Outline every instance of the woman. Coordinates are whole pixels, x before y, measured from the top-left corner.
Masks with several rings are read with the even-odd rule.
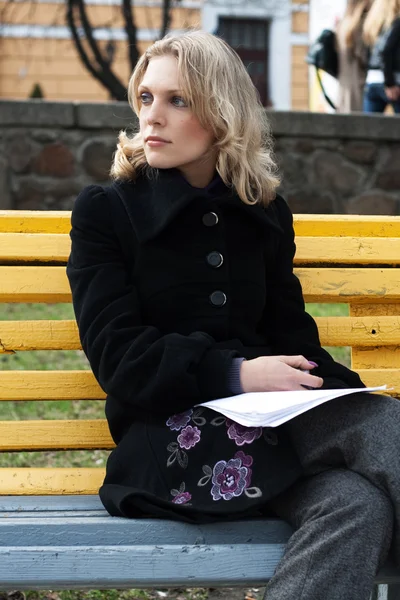
[[[242,392],[315,388],[364,387],[357,374],[337,363],[321,348],[315,323],[305,311],[300,284],[293,273],[294,239],[291,210],[275,191],[278,184],[265,115],[253,85],[239,57],[226,43],[211,34],[193,32],[157,41],[141,56],[129,84],[130,103],[139,117],[140,131],[132,137],[121,132],[112,170],[115,181],[111,187],[89,186],[78,197],[72,215],[72,250],[67,269],[82,345],[97,379],[107,394],[106,414],[116,447],[108,459],[106,477],[99,496],[110,514],[128,517],[150,515],[197,523],[274,513],[290,521],[296,529],[281,563],[266,592],[267,599],[367,600],[378,568],[386,558],[399,505],[399,469],[391,454],[400,447],[400,406],[394,399],[360,393],[321,406],[274,430],[242,427],[198,403]]]
[[[339,65],[339,73],[338,77],[339,87],[339,93],[337,111],[343,113],[347,113],[357,111],[362,111],[363,103],[363,91],[365,83],[368,56],[367,49],[362,37],[363,24],[369,8],[371,0],[348,0],[346,11],[343,18],[339,22],[336,28]]]
[[[364,39],[370,50],[370,56],[364,94],[364,112],[371,112],[382,113],[388,105],[391,105],[395,113],[400,113],[400,0],[375,0],[364,23]]]

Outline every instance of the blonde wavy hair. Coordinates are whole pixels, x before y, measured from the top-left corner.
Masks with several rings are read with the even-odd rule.
[[[368,46],[373,46],[382,30],[388,29],[396,18],[400,16],[400,0],[374,0],[374,1],[364,23],[363,36],[365,41]]]
[[[348,0],[346,10],[343,18],[339,24],[337,33],[340,40],[341,46],[351,49],[356,45],[356,36],[361,27],[365,14],[369,9],[371,4],[371,0]]]
[[[249,204],[260,202],[266,205],[275,197],[275,191],[280,182],[272,152],[272,140],[268,121],[255,88],[240,58],[234,50],[221,39],[211,34],[199,31],[192,31],[177,35],[169,35],[151,45],[140,58],[129,81],[128,92],[129,104],[138,116],[140,111],[138,89],[151,59],[167,55],[175,56],[178,62],[180,81],[187,103],[203,127],[214,133],[214,146],[218,150],[216,168],[225,184],[234,188],[243,202]],[[125,131],[121,131],[110,175],[115,179],[135,180],[139,172],[148,166],[146,160],[141,132],[131,136]]]

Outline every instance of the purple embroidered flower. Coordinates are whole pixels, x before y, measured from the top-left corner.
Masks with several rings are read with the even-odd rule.
[[[247,471],[245,489],[246,489],[250,486],[252,473],[252,469],[250,468],[253,463],[253,458],[249,455],[245,455],[243,451],[239,451],[235,454],[234,458],[241,460],[243,467],[247,467]]]
[[[191,494],[188,492],[178,493],[173,499],[172,502],[178,504],[185,504],[189,502],[192,498]]]
[[[185,412],[173,415],[167,420],[166,425],[170,427],[170,430],[176,430],[178,431],[184,427],[188,424],[193,413],[192,409],[185,411]]]
[[[199,429],[195,425],[195,428],[189,425],[184,428],[178,436],[177,440],[181,448],[188,450],[196,445],[200,441],[201,433]]]
[[[262,427],[247,427],[233,421],[227,418],[226,422],[228,429],[227,433],[229,438],[235,441],[237,446],[242,446],[246,444],[251,444],[257,439],[261,437],[262,433]]]
[[[222,460],[216,463],[214,467],[212,481],[213,485],[211,493],[214,500],[218,500],[222,499],[227,500],[240,496],[244,491],[250,485],[252,472],[250,468],[253,461],[252,457],[245,455],[241,450],[235,454],[235,457],[227,462]]]

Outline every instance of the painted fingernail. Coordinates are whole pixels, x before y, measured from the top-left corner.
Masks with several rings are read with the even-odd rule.
[[[315,367],[318,367],[318,364],[313,361],[308,361],[309,363],[310,364]]]

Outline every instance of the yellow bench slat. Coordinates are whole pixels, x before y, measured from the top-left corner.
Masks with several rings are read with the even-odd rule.
[[[366,268],[362,269],[352,268],[302,268],[294,269],[301,281],[306,302],[356,302],[365,303],[378,302],[382,303],[399,302],[400,298],[400,278],[398,269],[382,268]],[[64,267],[34,266],[2,266],[0,270],[0,302],[39,302],[50,303],[71,301],[71,294]]]
[[[358,369],[354,369],[360,376],[363,382],[369,387],[374,387],[384,385],[388,386],[387,394],[396,397],[400,397],[400,369]]]
[[[0,321],[0,354],[5,353],[13,353],[19,351],[44,350],[79,350],[81,347],[77,325],[75,321],[71,320],[44,320],[22,321]]]
[[[69,236],[64,234],[30,234],[8,233],[0,233],[0,260],[2,263],[25,262],[49,262],[66,263],[71,249],[71,244]]]
[[[400,264],[400,238],[360,237],[323,237],[310,236],[308,237],[296,237],[297,250],[294,264],[314,264],[318,256],[318,263],[345,264]],[[30,262],[54,262],[66,265],[71,245],[69,235],[63,234],[34,234],[0,233],[0,262],[7,264]]]
[[[0,231],[12,233],[61,233],[68,234],[71,228],[71,211],[38,211],[0,210]]]
[[[371,316],[369,317],[319,317],[315,319],[318,326],[320,336],[321,344],[325,346],[362,346],[366,347],[385,346],[400,344],[400,316]]]
[[[25,370],[15,371],[0,371],[0,401],[55,400],[82,400],[87,399],[92,400],[103,399],[107,396],[101,389],[91,371],[82,371],[78,370],[64,371],[29,371]]]
[[[364,237],[400,237],[400,216],[352,215],[324,215],[294,214],[294,226],[295,232],[297,237],[306,236],[343,237],[343,236]]]
[[[105,419],[96,420],[37,420],[15,421],[0,421],[0,451],[21,451],[26,450],[31,451],[65,449],[112,449],[115,445],[111,437],[107,423]]]
[[[297,249],[294,264],[300,264],[331,263],[364,265],[383,264],[400,265],[400,238],[375,238],[333,237],[329,238],[313,237],[301,237],[296,239],[296,243]]]
[[[99,489],[103,482],[105,474],[105,468],[0,468],[0,493],[3,495],[47,495],[70,494],[76,495],[91,494],[97,494]]]
[[[81,346],[76,322],[72,320],[38,320],[34,321],[0,321],[0,354],[37,350],[80,350]],[[337,346],[369,346],[400,345],[400,316],[369,316],[367,317],[319,317],[315,318],[319,331],[322,345]]]
[[[400,217],[396,216],[372,215],[328,215],[294,214],[294,221],[295,232],[299,236],[324,236],[333,237],[337,236],[394,237],[400,237]],[[4,232],[25,233],[68,233],[70,228],[71,211],[34,211],[4,210],[0,213],[0,231]]]
[[[71,302],[71,293],[68,281],[66,276],[65,267],[53,266],[45,266],[41,267],[33,266],[2,266],[0,269],[0,302],[9,302],[13,303],[20,302],[34,303],[35,302],[53,303],[62,302]]]
[[[353,348],[351,356],[353,367],[359,369],[395,369],[400,367],[400,361],[399,346],[390,346],[388,347],[367,348],[357,347]]]
[[[350,268],[299,268],[295,271],[301,282],[304,296],[306,302],[333,302],[378,303],[391,303],[400,301],[400,273],[398,269],[382,268],[366,268],[362,269]]]

